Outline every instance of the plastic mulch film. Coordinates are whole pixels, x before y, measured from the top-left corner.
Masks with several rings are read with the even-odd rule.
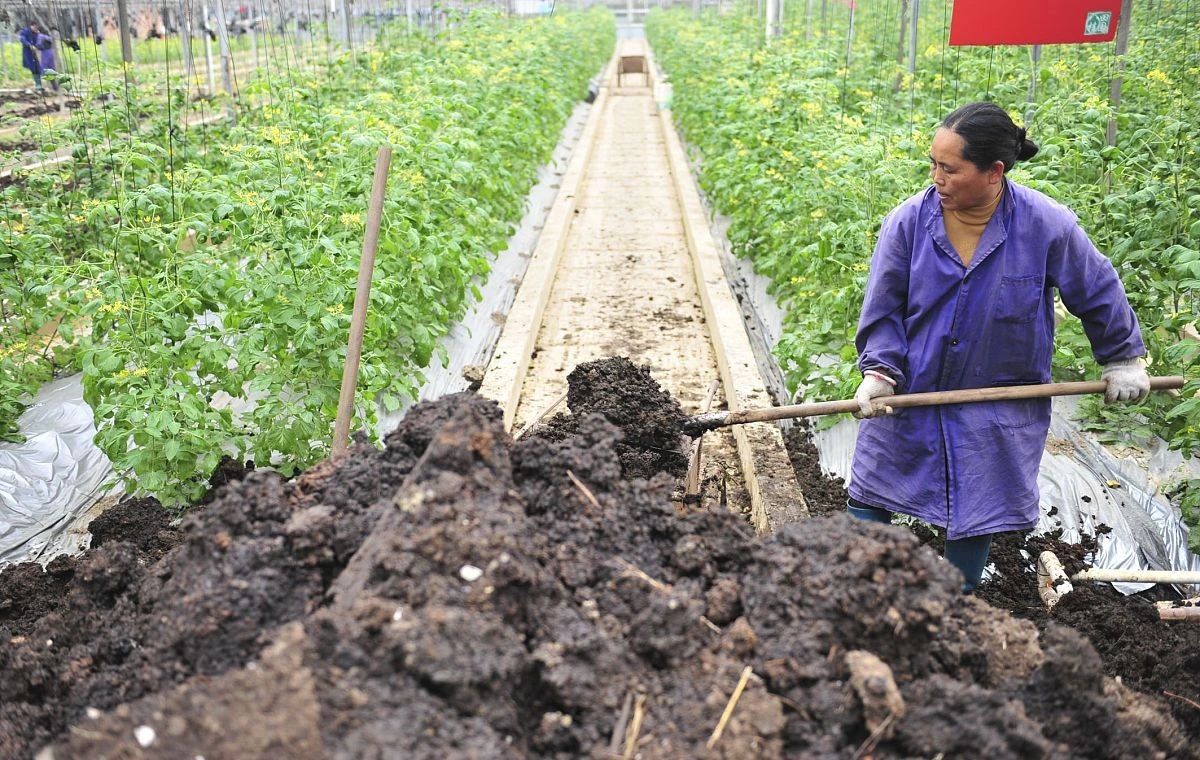
[[[27,439],[21,444],[0,444],[0,564],[24,561],[45,561],[62,552],[76,552],[86,547],[89,539],[85,524],[80,531],[76,518],[85,516],[102,495],[102,489],[113,473],[109,459],[92,443],[95,432],[92,410],[82,399],[81,376],[76,375],[46,384],[19,420],[19,429]]]

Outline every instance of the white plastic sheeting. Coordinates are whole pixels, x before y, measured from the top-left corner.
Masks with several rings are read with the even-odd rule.
[[[111,462],[94,444],[95,427],[91,408],[83,400],[81,377],[77,375],[47,383],[19,420],[18,427],[27,440],[20,444],[0,443],[0,564],[35,560],[45,563],[59,554],[80,552],[90,544],[87,523],[96,516],[99,499],[119,493],[119,485],[106,491],[104,486],[114,480]],[[569,119],[550,163],[539,170],[538,181],[528,197],[526,213],[504,252],[498,255],[486,283],[479,283],[481,297],[472,304],[464,318],[442,340],[450,361],[444,368],[436,358],[426,370],[420,399],[434,398],[469,387],[462,371],[470,364],[486,365],[549,209],[552,204],[571,153],[581,133],[591,105],[580,102]],[[388,431],[402,419],[405,409],[393,414],[380,414],[380,431]]]
[[[86,512],[103,494],[104,485],[113,472],[109,459],[92,443],[95,432],[92,410],[83,400],[80,376],[76,375],[47,383],[19,420],[19,427],[26,440],[19,444],[0,444],[0,563],[33,560],[47,560],[64,551],[78,551],[86,537],[71,529],[75,516]]]

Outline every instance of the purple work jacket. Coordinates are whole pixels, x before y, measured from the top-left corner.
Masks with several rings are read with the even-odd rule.
[[[897,380],[897,394],[1050,382],[1053,344],[1055,287],[1067,309],[1081,319],[1096,359],[1100,364],[1145,355],[1139,326],[1114,267],[1091,243],[1072,211],[1038,192],[1007,180],[1001,202],[983,233],[970,266],[965,268],[947,237],[941,206],[933,186],[907,200],[885,218],[872,260],[856,341],[860,368],[880,371]],[[904,409],[860,422],[849,492],[857,501],[916,517],[946,529],[949,540],[1034,527],[1038,516],[1037,475],[1050,420],[1049,398]]]

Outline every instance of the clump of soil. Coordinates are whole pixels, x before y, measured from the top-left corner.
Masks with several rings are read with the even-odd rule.
[[[825,515],[846,511],[847,495],[845,482],[842,478],[832,477],[824,474],[820,465],[819,453],[812,440],[810,428],[806,425],[794,424],[784,434],[784,443],[801,491],[804,496],[810,513],[815,516]]]
[[[637,366],[626,357],[613,357],[580,364],[568,375],[567,403],[572,415],[557,415],[532,433],[544,439],[557,440],[576,433],[578,420],[589,414],[599,414],[619,429],[623,437],[616,444],[623,474],[628,478],[648,478],[660,472],[681,476],[686,472],[688,461],[681,437],[682,425],[687,418],[678,402],[653,379],[648,366]]]
[[[986,756],[999,758],[1196,756],[1160,703],[1105,680],[1096,652],[1071,631],[1049,625],[1040,645],[1034,627],[961,594],[955,572],[902,528],[856,523],[844,514],[789,525],[760,541],[740,517],[724,511],[678,514],[670,500],[674,476],[624,477],[626,432],[603,414],[576,414],[574,434],[511,442],[494,403],[462,394],[416,407],[382,452],[359,446],[343,461],[323,463],[291,484],[262,472],[231,485],[209,508],[185,519],[186,540],[152,566],[140,567],[130,544],[106,544],[83,558],[67,588],[71,614],[47,615],[0,653],[0,756],[25,756],[52,739],[54,756],[412,757],[843,757]],[[714,748],[706,746],[740,682],[744,687]]]

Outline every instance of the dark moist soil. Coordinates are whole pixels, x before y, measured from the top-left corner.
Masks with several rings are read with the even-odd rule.
[[[787,451],[801,491],[805,498],[810,514],[820,516],[846,511],[847,501],[845,480],[824,474],[820,466],[819,453],[812,440],[810,428],[806,425],[794,424],[784,434],[785,447]]]
[[[669,497],[677,476],[623,477],[629,442],[605,414],[578,413],[573,432],[510,440],[497,405],[468,393],[416,406],[380,450],[360,444],[338,462],[323,462],[290,483],[261,471],[229,485],[211,505],[184,518],[182,543],[146,566],[131,543],[106,543],[77,559],[72,578],[26,583],[66,598],[60,610],[0,633],[0,757],[28,757],[49,741],[55,758],[127,757],[482,758],[605,758],[626,754],[649,758],[826,758],[869,757],[1109,758],[1198,756],[1163,703],[1104,677],[1101,658],[1078,632],[1050,623],[1042,631],[959,592],[958,576],[905,529],[852,522],[846,514],[815,518],[757,540],[742,518],[724,511],[678,514]],[[744,688],[714,747],[706,747],[744,673]],[[589,376],[625,378],[628,368],[618,363]],[[608,409],[618,419],[632,419],[639,411]]]
[[[975,591],[978,597],[997,608],[1034,623],[1043,633],[1053,624],[1066,625],[1083,634],[1099,653],[1105,674],[1120,677],[1125,685],[1165,698],[1172,713],[1195,742],[1200,736],[1200,709],[1186,701],[1200,702],[1200,626],[1182,621],[1160,621],[1152,601],[1166,596],[1160,588],[1140,595],[1124,596],[1105,583],[1079,587],[1062,601],[1051,615],[1047,613],[1038,593],[1033,562],[1043,549],[1055,552],[1069,575],[1089,567],[1097,549],[1096,538],[1087,535],[1079,545],[1061,541],[1061,530],[1041,537],[1022,532],[996,535],[989,558],[998,570]],[[846,510],[844,482],[822,474],[817,451],[807,428],[795,425],[785,435],[786,446],[811,513],[817,515]],[[944,547],[944,532],[919,523],[908,527],[921,543],[940,555]],[[1112,529],[1101,525],[1096,532],[1105,534]],[[1179,697],[1165,696],[1166,691]]]
[[[568,376],[567,404],[571,415],[559,414],[533,432],[545,440],[559,440],[576,432],[579,420],[590,414],[599,414],[621,431],[623,437],[616,445],[623,475],[628,478],[648,478],[661,471],[680,476],[686,473],[688,462],[681,431],[686,416],[679,403],[652,378],[648,366],[638,366],[623,356],[579,364]]]
[[[40,149],[40,143],[32,140],[16,140],[14,141],[0,141],[0,153],[12,152],[15,153],[30,153]]]

